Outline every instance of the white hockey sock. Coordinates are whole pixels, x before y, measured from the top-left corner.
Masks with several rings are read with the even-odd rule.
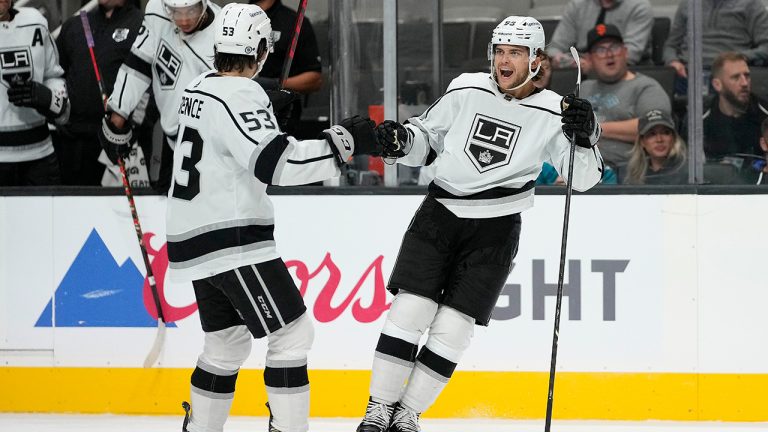
[[[264,374],[264,380],[272,417],[272,425],[281,432],[306,432],[309,428],[308,422],[309,410],[309,383],[307,369],[307,354],[312,344],[314,337],[314,331],[312,321],[306,313],[286,326],[268,336],[268,349]]]
[[[422,413],[433,404],[451,377],[463,353],[469,345],[474,328],[474,319],[450,307],[440,306],[429,332],[429,338],[417,357],[416,364],[408,380],[407,386],[401,400],[402,404],[418,413]]]
[[[373,361],[370,394],[374,401],[391,404],[399,400],[405,383],[413,368],[419,341],[421,337],[437,311],[437,304],[429,299],[405,292],[401,292],[395,298],[389,312],[377,345]]]
[[[226,371],[199,361],[197,367],[192,375],[191,398],[191,413],[188,428],[189,432],[221,432],[228,417],[234,396],[235,387],[238,371]]]

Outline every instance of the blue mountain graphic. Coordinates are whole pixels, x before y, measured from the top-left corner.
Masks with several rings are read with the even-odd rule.
[[[152,318],[145,309],[142,298],[144,277],[131,259],[127,259],[122,265],[118,265],[113,256],[94,228],[56,290],[56,327],[152,327],[157,325],[157,321]],[[52,300],[50,300],[34,327],[52,327]],[[168,327],[176,326],[172,323],[168,323]]]

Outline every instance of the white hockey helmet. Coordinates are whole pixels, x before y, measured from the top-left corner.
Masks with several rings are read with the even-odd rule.
[[[223,53],[245,55],[252,55],[258,63],[257,74],[261,69],[265,62],[268,54],[273,51],[272,29],[270,20],[262,9],[252,4],[230,3],[225,5],[218,15],[218,22],[214,38],[214,44],[217,52]],[[259,48],[263,40],[266,52],[263,58],[259,59]]]
[[[202,14],[207,10],[208,0],[163,0],[163,5],[167,14],[172,18],[172,13],[174,9],[179,8],[186,8],[197,4],[201,4],[202,8]]]
[[[509,16],[500,22],[493,30],[491,40],[488,45],[487,55],[491,65],[491,72],[496,81],[494,62],[494,53],[495,45],[514,45],[527,47],[529,51],[529,77],[525,82],[516,88],[520,87],[537,74],[540,68],[530,72],[530,67],[536,58],[539,50],[544,50],[545,46],[545,35],[543,27],[539,21],[532,17],[514,16]]]

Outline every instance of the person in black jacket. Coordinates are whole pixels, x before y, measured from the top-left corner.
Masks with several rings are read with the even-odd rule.
[[[274,52],[270,54],[257,80],[265,90],[274,90],[278,88],[284,62],[289,50],[297,16],[297,12],[282,4],[281,0],[251,0],[250,3],[258,6],[266,12],[272,24],[274,41]],[[303,20],[294,56],[287,79],[283,87],[305,96],[318,91],[323,83],[321,61],[316,35],[309,19],[305,16]],[[285,126],[289,134],[295,135],[297,126],[301,113],[301,101],[297,101],[288,115]]]
[[[103,104],[80,17],[74,16],[66,21],[56,42],[60,55],[60,64],[66,73],[66,79],[72,105],[69,124],[60,129],[61,139],[60,157],[63,183],[73,185],[100,185],[106,166],[97,160],[102,149],[97,137],[104,114]],[[87,14],[94,40],[94,51],[105,92],[110,95],[119,67],[128,56],[132,45],[141,27],[143,12],[134,6],[136,2],[125,0],[99,0],[99,6]]]

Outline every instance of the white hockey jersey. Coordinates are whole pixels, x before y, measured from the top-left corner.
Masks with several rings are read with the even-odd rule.
[[[406,127],[413,136],[413,148],[407,156],[397,160],[401,164],[413,166],[435,164],[435,177],[429,188],[430,193],[457,216],[465,218],[488,218],[522,212],[533,205],[534,185],[544,161],[550,162],[565,179],[567,175],[570,143],[561,130],[561,96],[549,90],[540,90],[520,101],[499,91],[489,73],[461,74],[452,81],[445,94],[431,105],[421,116],[410,119]],[[602,175],[603,165],[598,148],[587,149],[577,146],[574,164],[573,188],[582,192],[598,183]],[[599,124],[591,139],[592,144],[597,142],[600,132]]]
[[[266,192],[267,184],[284,185],[306,184],[338,176],[340,172],[330,145],[323,139],[299,141],[280,132],[270,101],[260,85],[248,78],[220,76],[214,70],[197,77],[187,88],[177,109],[180,121],[179,135],[174,153],[173,176],[167,207],[167,245],[170,275],[173,280],[197,280],[246,265],[278,258],[273,235],[274,225],[273,205]]]
[[[150,0],[147,4],[142,26],[131,49],[131,54],[119,70],[108,104],[110,109],[127,119],[139,103],[151,83],[154,96],[161,116],[160,120],[165,135],[175,140],[178,128],[178,104],[185,87],[198,75],[213,68],[213,57],[214,53],[213,36],[216,26],[212,24],[203,29],[187,35],[179,30],[165,11],[162,0]],[[209,1],[207,6],[217,15],[221,7]]]
[[[52,92],[51,111],[63,113],[54,120],[59,124],[67,121],[69,108],[63,70],[59,64],[58,52],[55,44],[49,33],[46,19],[35,9],[22,7],[16,10],[12,20],[0,22],[0,162],[20,162],[40,159],[53,153],[53,147],[45,116],[33,108],[15,106],[8,101],[7,92],[11,82],[15,80],[34,80],[48,87]]]

